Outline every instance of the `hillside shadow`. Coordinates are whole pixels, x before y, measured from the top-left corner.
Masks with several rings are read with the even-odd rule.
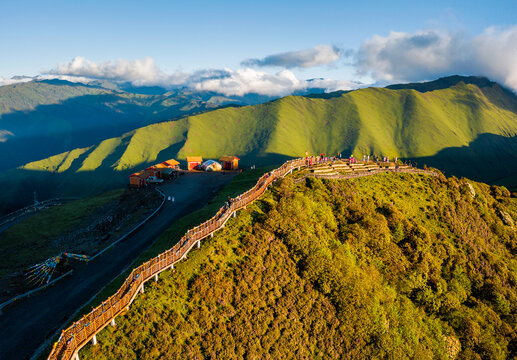
[[[456,85],[461,82],[468,84],[472,84],[481,87],[479,88],[492,86],[495,83],[484,77],[476,76],[467,76],[453,75],[451,76],[443,77],[433,81],[424,82],[420,83],[415,83],[397,84],[386,86],[387,89],[397,90],[408,89],[412,89],[422,93],[432,91],[446,89]]]
[[[85,95],[71,98],[57,104],[43,105],[37,106],[33,111],[18,111],[2,115],[0,119],[0,128],[9,130],[14,133],[14,137],[10,137],[6,142],[0,144],[0,171],[18,166],[77,148],[88,147],[107,138],[114,137],[138,127],[147,125],[148,121],[145,120],[145,105],[134,102],[113,94],[104,94],[100,95]]]
[[[241,159],[238,164],[243,167],[249,167],[254,165],[257,167],[275,165],[280,165],[288,160],[293,159],[293,157],[285,155],[274,153],[264,153],[259,150],[255,150],[245,155],[236,155]]]
[[[86,157],[86,153],[75,159],[68,171],[60,173],[22,169],[14,169],[3,172],[0,176],[0,187],[10,190],[3,193],[0,205],[0,215],[7,213],[32,204],[35,191],[40,201],[57,197],[90,197],[106,191],[129,186],[128,176],[137,171],[175,157],[182,144],[178,143],[172,146],[170,150],[160,153],[156,161],[142,163],[133,168],[121,171],[114,171],[111,166],[121,154],[114,154],[109,161],[105,160],[107,166],[103,165],[93,171],[84,171],[74,172],[79,168]],[[277,154],[255,154],[241,156],[240,167],[245,168],[253,165],[258,166],[280,165],[293,157]],[[186,161],[180,160],[182,168],[186,168]]]
[[[1,115],[0,120],[0,129],[11,131],[15,135],[10,137],[4,142],[0,142],[0,171],[10,169],[35,161],[78,148],[85,148],[109,138],[116,137],[130,131],[150,124],[177,119],[187,115],[202,113],[213,109],[208,109],[206,103],[180,95],[176,97],[158,96],[133,96],[121,93],[103,94],[93,95],[83,95],[72,97],[58,103],[38,106],[34,109],[29,111],[16,111]]]
[[[414,158],[409,159],[417,162],[419,167],[423,167],[424,165],[435,167],[445,172],[447,176],[454,175],[458,177],[466,177],[475,180],[492,184],[503,178],[511,176],[517,173],[517,136],[512,137],[508,137],[492,134],[481,134],[467,146],[445,148],[433,156]]]
[[[303,96],[307,98],[324,99],[329,99],[341,97],[344,94],[346,94],[354,90],[338,90],[340,91],[336,91],[327,93],[314,93],[305,95]]]

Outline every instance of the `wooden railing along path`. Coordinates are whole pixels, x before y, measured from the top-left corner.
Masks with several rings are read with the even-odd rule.
[[[174,264],[185,258],[194,245],[200,246],[200,241],[223,227],[230,217],[238,210],[245,207],[263,194],[271,183],[296,169],[307,166],[305,159],[301,158],[288,161],[278,168],[262,176],[254,187],[239,196],[221,208],[214,217],[187,232],[175,246],[134,269],[117,292],[68,328],[62,331],[60,338],[54,345],[48,360],[79,358],[78,353],[81,348],[86,345],[88,341],[92,340],[93,344],[97,343],[96,334],[109,324],[115,325],[115,318],[130,306],[137,294],[144,291],[144,283],[152,278],[158,281],[158,274],[165,270],[174,268]],[[413,169],[378,169],[367,172],[342,175],[316,175],[317,177],[342,178],[350,178],[375,174],[381,172],[391,171],[396,172],[416,172],[437,175],[428,171]]]

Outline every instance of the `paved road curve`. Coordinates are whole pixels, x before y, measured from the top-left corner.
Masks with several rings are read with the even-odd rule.
[[[199,174],[188,174],[177,179],[174,183],[159,187],[167,195],[175,196],[175,202],[166,202],[163,207],[151,220],[130,236],[92,262],[76,269],[72,276],[64,279],[48,289],[27,300],[14,305],[6,309],[0,317],[0,358],[5,360],[16,359],[26,359],[72,315],[74,311],[82,306],[95,294],[117,276],[123,269],[129,265],[166,229],[177,219],[205,205],[222,186],[231,180],[231,175],[197,173]]]

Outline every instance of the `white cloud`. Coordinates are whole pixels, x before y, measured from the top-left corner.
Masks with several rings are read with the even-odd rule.
[[[465,72],[466,61],[469,56],[469,50],[462,36],[458,34],[450,34],[429,30],[412,34],[397,32],[391,32],[388,37],[375,36],[363,43],[356,55],[355,66],[360,75],[370,74],[376,81],[419,81],[425,79],[433,79],[438,75],[449,73]]]
[[[488,28],[485,32],[478,36],[472,41],[474,53],[479,73],[492,79],[500,82],[516,91],[517,91],[517,26],[503,30],[495,28]]]
[[[26,77],[20,76],[22,77],[5,78],[0,76],[0,86],[9,85],[26,82],[33,80],[31,77]]]
[[[326,45],[317,45],[310,49],[280,53],[267,56],[261,59],[257,58],[248,59],[242,62],[242,66],[277,66],[287,68],[307,68],[311,67],[331,64],[336,62],[341,57],[341,50],[337,47]]]
[[[332,92],[340,90],[349,90],[356,89],[363,86],[360,82],[356,82],[344,80],[319,79],[313,79],[308,81],[307,82],[307,87],[314,88],[325,89],[325,92]]]
[[[248,93],[253,93],[271,96],[284,96],[297,91],[302,91],[309,88],[321,88],[327,91],[348,90],[358,88],[360,84],[352,82],[346,81],[323,79],[299,80],[290,70],[284,70],[274,74],[247,68],[235,70],[225,69],[210,77],[202,77],[195,80],[193,75],[190,79],[190,86],[196,90],[202,90],[219,92],[229,96],[234,95],[242,96]]]
[[[58,65],[56,69],[49,70],[46,74],[62,76],[71,76],[118,81],[128,81],[132,82],[136,85],[147,85],[168,84],[176,82],[181,82],[182,78],[179,73],[173,76],[167,75],[156,65],[154,59],[148,57],[131,61],[120,59],[115,61],[97,62],[91,61],[81,57],[76,57],[67,63]]]
[[[74,81],[74,78],[81,82],[87,82],[94,79],[117,81],[128,81],[138,86],[143,85],[159,85],[167,88],[180,87],[186,87],[200,91],[212,91],[221,93],[228,96],[236,95],[240,96],[250,93],[272,96],[282,96],[317,85],[327,89],[351,89],[355,84],[344,81],[322,80],[315,81],[299,80],[290,70],[284,70],[277,73],[270,73],[253,69],[248,67],[235,70],[231,69],[205,69],[190,73],[176,72],[172,74],[166,74],[157,66],[152,58],[131,61],[121,60],[97,63],[81,57],[77,57],[68,63],[60,65],[38,78],[56,77],[65,80]]]
[[[10,131],[2,129],[0,129],[0,143],[6,142],[10,136],[11,137],[15,135]]]
[[[306,86],[305,82],[298,80],[294,74],[290,71],[286,70],[273,74],[255,70],[248,68],[235,70],[225,69],[226,75],[216,78],[206,79],[192,84],[192,87],[197,90],[203,90],[220,92],[227,95],[236,95],[241,96],[250,93],[255,93],[263,95],[278,96],[289,94],[294,91],[302,89]]]
[[[376,35],[362,44],[355,56],[355,67],[359,75],[369,75],[375,80],[383,82],[399,82],[433,80],[439,77],[454,74],[482,75],[499,82],[517,91],[517,26],[506,29],[489,28],[480,35],[473,37],[459,33],[448,33],[432,30],[421,31],[413,34],[398,32],[392,32],[386,37]]]

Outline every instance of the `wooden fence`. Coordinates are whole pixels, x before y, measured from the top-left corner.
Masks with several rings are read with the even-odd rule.
[[[68,328],[62,331],[60,338],[54,345],[48,359],[50,360],[78,358],[78,351],[92,339],[96,342],[95,335],[111,322],[113,326],[115,317],[128,308],[138,293],[143,291],[144,283],[152,278],[158,279],[158,274],[167,269],[172,269],[175,263],[183,259],[194,245],[200,246],[200,241],[223,227],[229,218],[238,210],[245,207],[263,194],[271,183],[296,169],[307,166],[306,160],[302,158],[288,161],[278,168],[262,176],[255,186],[222,207],[214,217],[187,232],[175,246],[134,269],[117,292]],[[324,178],[350,178],[371,175],[381,172],[391,171],[396,172],[413,172],[437,175],[433,172],[415,169],[379,169],[367,172],[342,175],[306,175]]]
[[[144,283],[154,277],[157,279],[158,274],[166,269],[173,268],[174,264],[184,258],[194,245],[200,245],[200,241],[223,227],[227,220],[238,210],[249,204],[262,195],[273,181],[286,175],[294,169],[305,166],[305,159],[296,159],[288,161],[278,168],[262,176],[254,187],[221,208],[214,217],[187,232],[175,246],[141,265],[133,270],[119,290],[100,305],[84,316],[67,329],[63,330],[59,339],[54,345],[48,359],[70,359],[77,356],[79,350],[101,330],[110,323],[114,324],[115,317],[129,307],[139,291],[143,291]]]

